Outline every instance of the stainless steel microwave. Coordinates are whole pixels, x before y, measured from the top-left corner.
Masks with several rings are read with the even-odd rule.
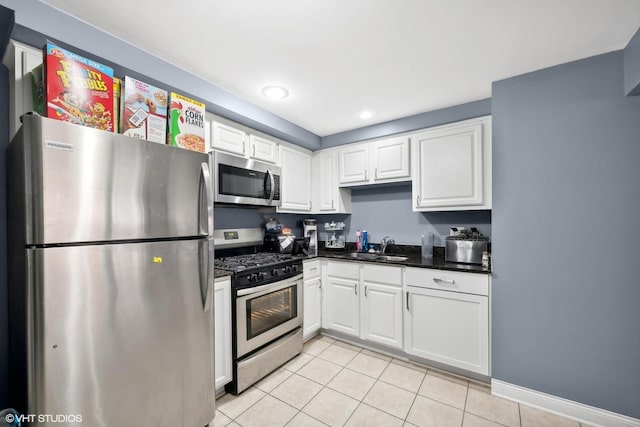
[[[214,174],[215,192],[214,199],[216,203],[267,206],[281,206],[280,194],[281,167],[254,160],[214,151]]]

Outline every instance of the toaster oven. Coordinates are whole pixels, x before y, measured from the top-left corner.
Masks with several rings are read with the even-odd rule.
[[[489,241],[488,237],[482,236],[475,237],[461,236],[446,236],[445,253],[445,261],[448,262],[474,264],[482,265],[482,253],[489,250]]]

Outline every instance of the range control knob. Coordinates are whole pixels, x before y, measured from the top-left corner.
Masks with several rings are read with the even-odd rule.
[[[278,276],[279,272],[279,270],[278,269],[274,269],[271,271],[271,275],[275,277],[276,276]]]
[[[292,265],[292,270],[293,272],[297,272],[298,270],[298,268],[295,264],[293,267]]]
[[[292,271],[292,267],[290,266],[286,266],[284,269],[285,273],[291,273]]]
[[[258,279],[258,275],[256,273],[252,273],[248,276],[248,280],[251,282],[257,281]]]
[[[266,272],[259,272],[258,275],[260,280],[264,280],[266,278],[267,274]]]

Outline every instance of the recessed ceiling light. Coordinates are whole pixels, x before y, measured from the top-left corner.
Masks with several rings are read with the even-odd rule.
[[[373,116],[373,113],[369,111],[362,111],[359,116],[360,118],[364,120],[369,119]]]
[[[285,88],[281,86],[273,85],[265,86],[262,90],[262,94],[266,97],[270,99],[279,100],[287,98],[289,95],[289,91]]]

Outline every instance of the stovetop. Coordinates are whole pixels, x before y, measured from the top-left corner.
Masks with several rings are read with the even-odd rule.
[[[221,257],[215,259],[215,268],[233,272],[232,279],[232,284],[233,288],[243,288],[257,286],[282,280],[298,275],[302,273],[302,259],[290,255],[268,252],[259,252],[254,254],[237,255]]]
[[[215,260],[215,267],[218,268],[235,272],[240,272],[244,270],[259,267],[268,267],[277,264],[287,262],[293,259],[292,255],[264,252],[254,254],[230,256],[219,258]]]

